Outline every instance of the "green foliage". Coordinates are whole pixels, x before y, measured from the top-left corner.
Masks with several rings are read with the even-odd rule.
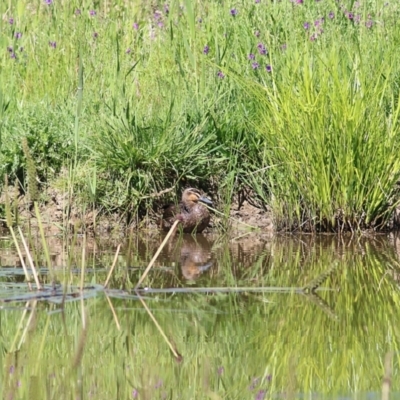
[[[22,108],[18,111],[8,116],[5,120],[3,128],[2,146],[0,156],[0,166],[2,174],[6,173],[19,177],[23,182],[23,171],[27,167],[26,158],[23,151],[22,143],[26,140],[29,151],[38,176],[40,180],[47,180],[59,173],[66,160],[72,156],[73,146],[72,126],[73,118],[67,111],[56,108],[44,109],[44,103],[42,107],[37,106],[26,109]]]
[[[81,202],[114,210],[135,209],[140,205],[151,206],[153,195],[166,188],[193,184],[216,191],[226,213],[235,194],[244,188],[263,204],[272,204],[283,225],[311,229],[356,229],[360,227],[384,227],[397,203],[396,183],[399,175],[396,153],[398,149],[399,39],[397,24],[400,8],[396,4],[354,2],[342,7],[323,1],[302,4],[290,1],[237,3],[170,1],[167,8],[163,2],[117,2],[111,7],[102,2],[94,9],[81,5],[78,13],[73,2],[41,2],[32,14],[30,3],[21,0],[16,7],[0,6],[4,19],[0,34],[0,42],[9,50],[0,55],[2,74],[0,106],[2,114],[0,172],[20,174],[24,167],[20,139],[26,135],[41,180],[56,177],[63,166],[71,169],[69,189]]]

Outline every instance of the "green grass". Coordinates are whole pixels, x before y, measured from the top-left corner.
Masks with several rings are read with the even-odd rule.
[[[385,5],[383,1],[339,5],[325,1],[296,4],[288,1],[268,3],[170,2],[166,13],[163,3],[142,1],[105,3],[95,9],[96,15],[90,16],[91,6],[87,3],[55,1],[49,6],[44,1],[26,2],[22,0],[17,4],[1,5],[0,45],[3,50],[0,56],[0,94],[1,131],[0,175],[8,174],[11,182],[16,178],[26,187],[26,162],[20,145],[25,136],[42,185],[66,187],[82,206],[115,212],[128,211],[133,215],[139,210],[145,211],[158,201],[157,193],[166,188],[175,188],[178,195],[182,186],[195,185],[212,192],[222,210],[228,212],[233,196],[246,186],[262,203],[272,205],[279,226],[327,230],[359,229],[367,227],[386,228],[398,200],[396,183],[399,177],[398,153],[399,69],[397,20],[400,10],[396,4]],[[260,55],[259,43],[268,50]],[[234,7],[238,12],[235,17],[230,14]]]

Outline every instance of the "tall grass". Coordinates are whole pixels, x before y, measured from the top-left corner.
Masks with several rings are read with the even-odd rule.
[[[45,174],[42,181],[66,179],[68,167],[73,166],[73,193],[81,202],[116,211],[151,207],[160,190],[191,184],[215,192],[227,213],[233,196],[244,186],[264,203],[271,203],[282,224],[313,229],[354,229],[367,226],[384,228],[396,203],[398,115],[398,30],[396,22],[400,7],[381,1],[338,5],[324,1],[305,3],[285,1],[277,3],[172,2],[142,1],[105,3],[95,7],[77,2],[20,1],[17,6],[1,4],[2,20],[0,42],[5,50],[0,56],[0,66],[3,72],[0,91],[12,94],[3,112],[0,175],[6,173],[23,181],[24,159],[16,145],[22,136],[30,136],[32,156],[41,169],[55,173]],[[50,143],[42,125],[59,128]],[[93,196],[93,172],[96,176],[96,197]],[[58,157],[50,157],[54,148]]]

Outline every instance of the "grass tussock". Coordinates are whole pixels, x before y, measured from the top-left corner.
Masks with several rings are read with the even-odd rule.
[[[214,193],[222,209],[228,212],[233,197],[244,187],[262,204],[272,205],[279,225],[291,228],[334,230],[387,227],[398,201],[397,182],[399,177],[398,152],[399,77],[398,28],[399,5],[382,2],[335,4],[324,1],[308,3],[286,1],[271,3],[263,1],[243,4],[210,2],[150,2],[137,0],[89,7],[70,2],[19,2],[17,6],[0,5],[1,16],[0,40],[4,49],[0,56],[0,104],[1,122],[0,175],[8,174],[11,182],[17,179],[26,191],[27,162],[20,144],[26,138],[40,184],[65,187],[84,205],[114,212],[147,210],[163,189],[194,185]]]

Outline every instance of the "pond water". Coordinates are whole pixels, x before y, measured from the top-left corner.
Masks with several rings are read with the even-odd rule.
[[[400,239],[395,235],[348,236],[267,236],[252,234],[236,238],[199,235],[176,236],[168,242],[138,292],[133,289],[164,238],[156,232],[115,239],[47,238],[51,263],[50,269],[40,238],[33,236],[29,238],[33,261],[38,268],[43,289],[29,291],[13,241],[5,235],[0,242],[0,330],[2,399],[88,399],[327,399],[385,399],[385,388],[390,390],[392,398],[399,396],[400,276]],[[115,265],[106,289],[105,283],[114,261]]]

